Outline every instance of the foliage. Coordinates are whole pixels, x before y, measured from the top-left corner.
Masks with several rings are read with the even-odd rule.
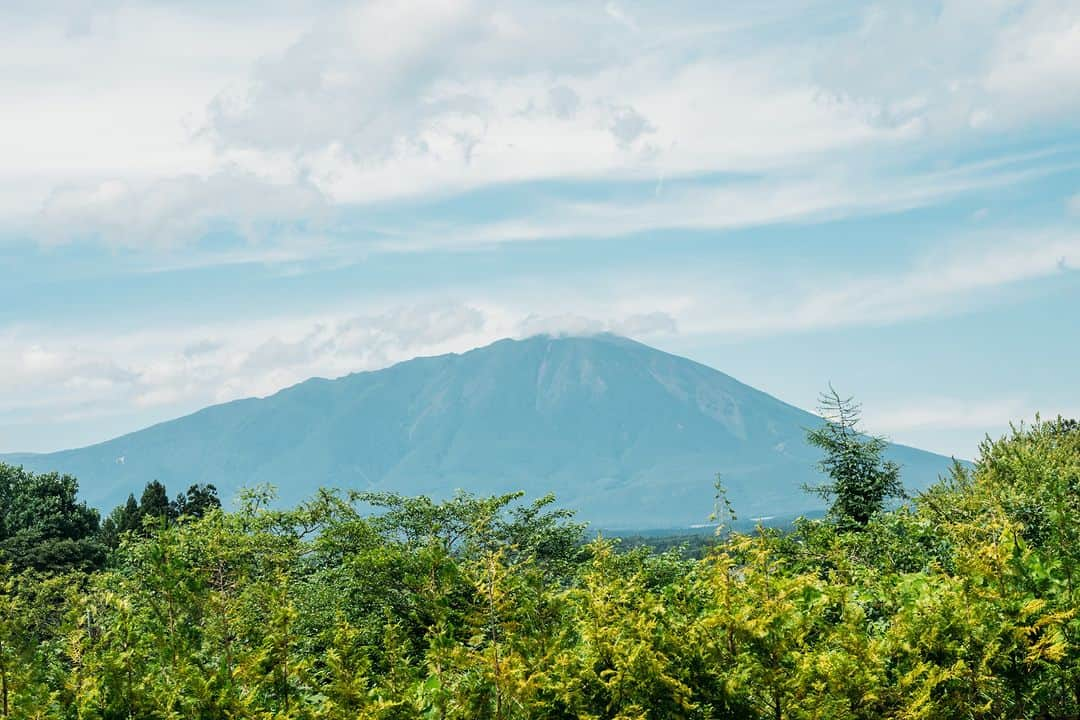
[[[819,410],[826,422],[823,426],[806,432],[808,442],[824,451],[825,455],[819,466],[830,479],[828,483],[807,489],[831,502],[830,513],[843,526],[850,529],[864,527],[872,517],[884,509],[887,499],[904,497],[899,465],[883,459],[883,453],[889,443],[883,438],[865,435],[859,430],[860,408],[852,398],[843,398],[830,386],[829,392],[821,395]]]
[[[56,473],[38,474],[0,463],[0,562],[10,563],[15,570],[32,569],[65,571],[75,569],[87,571],[100,566],[104,559],[104,551],[97,539],[99,520],[98,512],[77,499],[78,483],[73,477]]]
[[[192,484],[185,493],[180,493],[170,502],[165,485],[155,480],[146,485],[139,501],[135,501],[135,495],[130,493],[125,503],[113,509],[102,523],[100,534],[101,541],[110,548],[115,549],[124,533],[133,532],[144,534],[151,528],[164,524],[172,523],[183,516],[200,518],[210,511],[222,507],[216,488],[213,484]]]
[[[1037,422],[984,445],[974,471],[963,466],[904,508],[799,521],[790,529],[717,534],[702,558],[689,558],[676,547],[664,553],[599,537],[583,545],[583,529],[547,498],[529,504],[516,495],[482,498],[461,494],[443,502],[388,494],[323,492],[297,508],[276,510],[266,489],[249,492],[230,513],[210,503],[197,512],[152,513],[166,494],[157,488],[113,514],[120,530],[106,566],[63,562],[54,567],[0,565],[0,718],[177,718],[518,720],[686,718],[802,719],[1070,718],[1080,716],[1080,567],[1080,427],[1067,421]],[[4,529],[33,527],[90,538],[94,529],[77,503],[41,504],[41,518],[25,520],[5,489]],[[44,482],[8,468],[4,487],[52,488],[32,497],[63,497],[71,484],[49,475]],[[119,521],[143,512],[142,522]]]

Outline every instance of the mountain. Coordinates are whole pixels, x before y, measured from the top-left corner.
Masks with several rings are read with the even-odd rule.
[[[683,527],[705,521],[713,505],[713,477],[720,471],[740,517],[793,515],[822,506],[799,488],[822,480],[815,467],[820,452],[804,443],[805,428],[819,425],[821,419],[708,367],[615,335],[505,340],[466,353],[418,358],[378,371],[358,373],[334,380],[311,379],[266,398],[233,401],[89,447],[53,453],[10,455],[2,459],[39,471],[58,470],[78,476],[86,499],[108,509],[155,477],[175,492],[194,482],[213,482],[227,499],[242,485],[275,484],[282,502],[297,502],[321,486],[393,490],[408,494],[450,495],[457,487],[482,495],[524,489],[531,498],[550,492],[596,526],[615,528]],[[903,480],[909,489],[923,488],[949,467],[948,458],[895,444],[888,454],[903,465]]]

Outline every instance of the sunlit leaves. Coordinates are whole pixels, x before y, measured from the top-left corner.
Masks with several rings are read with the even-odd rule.
[[[235,513],[212,509],[143,525],[142,532],[120,533],[107,569],[93,572],[14,572],[5,565],[0,582],[0,713],[19,718],[232,718],[338,720],[485,720],[808,719],[1066,718],[1080,715],[1080,598],[1077,594],[1080,469],[1080,429],[1059,420],[1016,429],[1008,438],[986,444],[975,470],[958,465],[953,475],[900,510],[869,512],[856,533],[840,518],[798,522],[792,531],[721,535],[706,558],[687,561],[678,550],[659,554],[601,539],[582,545],[582,529],[545,499],[526,505],[515,495],[486,498],[459,495],[445,502],[386,494],[321,493],[296,509],[278,510],[265,488],[246,494]]]

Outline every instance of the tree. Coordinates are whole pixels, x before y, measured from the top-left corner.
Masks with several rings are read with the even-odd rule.
[[[104,545],[110,549],[114,549],[119,545],[121,534],[141,528],[141,516],[138,503],[133,494],[129,494],[126,503],[118,506],[112,510],[102,523],[100,536]]]
[[[884,459],[883,454],[888,444],[883,437],[867,435],[859,430],[860,407],[851,397],[843,399],[830,384],[829,391],[820,396],[819,412],[826,422],[823,426],[806,432],[808,442],[824,451],[825,455],[818,466],[830,479],[829,483],[804,488],[831,503],[830,513],[841,525],[851,529],[864,528],[873,516],[883,510],[887,499],[905,497],[898,464]]]
[[[0,555],[18,571],[28,568],[52,572],[75,570],[89,571],[100,566],[104,559],[104,550],[98,539],[99,513],[77,499],[78,483],[74,477],[57,473],[35,474],[18,467],[0,464]]]
[[[13,578],[5,577],[0,582],[0,717],[8,718],[11,713],[13,689],[16,685],[14,678],[23,659],[22,652],[26,643],[26,614],[19,597],[15,591],[15,583]],[[10,568],[0,566],[0,574],[7,576]]]
[[[172,513],[175,517],[186,516],[194,518],[202,518],[207,512],[221,507],[221,503],[217,493],[217,488],[212,484],[192,484],[186,492],[178,494],[172,505]]]
[[[210,511],[221,507],[216,488],[213,484],[193,484],[184,492],[178,494],[174,500],[169,501],[166,486],[155,479],[145,486],[140,501],[136,501],[134,494],[129,494],[125,503],[114,508],[102,523],[100,537],[103,544],[111,549],[117,548],[124,533],[133,531],[142,533],[143,529],[143,518],[155,518],[155,525],[170,524],[182,516],[193,519],[202,518]]]
[[[151,518],[163,523],[174,519],[175,509],[169,500],[167,490],[164,484],[154,479],[146,485],[142,494],[139,505],[139,510],[142,518]]]
[[[869,502],[844,480],[894,478],[873,440],[858,432],[853,404],[832,394],[834,428],[821,428],[837,522],[801,520],[791,532],[758,527],[751,536],[725,530],[705,558],[687,561],[677,549],[660,555],[603,539],[581,546],[581,529],[547,499],[516,505],[517,494],[484,498],[460,494],[450,500],[325,491],[294,510],[276,509],[269,489],[242,494],[235,511],[182,512],[179,520],[160,515],[121,538],[107,568],[88,573],[13,572],[0,558],[0,718],[257,718],[280,720],[504,720],[590,718],[594,720],[810,720],[1080,718],[1080,427],[1070,421],[1037,422],[983,446],[976,466],[957,465],[953,474],[894,512],[880,498],[863,526],[840,490]],[[5,468],[0,473],[0,519],[6,539],[27,528],[78,526],[72,479]],[[115,527],[129,527],[141,514],[133,496],[108,518]],[[147,494],[149,507],[164,495],[160,483]],[[199,503],[196,487],[174,504]],[[719,514],[729,512],[718,484]]]

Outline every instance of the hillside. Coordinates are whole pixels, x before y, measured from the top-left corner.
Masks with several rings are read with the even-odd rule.
[[[414,359],[379,371],[359,373],[333,380],[312,379],[265,398],[230,402],[89,447],[47,454],[19,454],[3,458],[35,470],[61,470],[79,477],[85,497],[100,507],[110,507],[155,477],[175,490],[194,482],[215,483],[227,499],[242,485],[275,484],[283,502],[292,503],[323,485],[445,496],[460,488],[483,494],[522,489],[534,496],[550,492],[593,524],[606,527],[678,527],[703,522],[712,508],[712,477],[721,471],[737,511],[744,517],[793,514],[821,507],[799,487],[821,479],[814,467],[818,453],[803,442],[804,430],[821,420],[711,368],[621,337],[604,336],[505,340],[466,353]],[[904,466],[904,482],[910,490],[924,487],[948,467],[949,459],[896,444],[889,454]]]

